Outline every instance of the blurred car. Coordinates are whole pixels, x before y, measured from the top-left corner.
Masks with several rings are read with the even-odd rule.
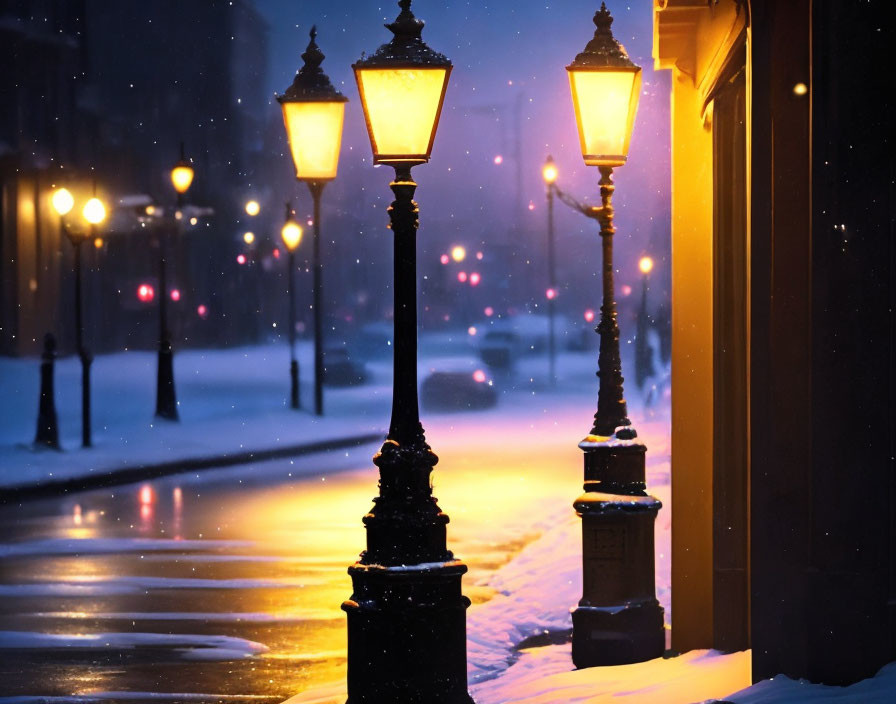
[[[393,351],[392,345],[393,327],[391,323],[385,322],[376,322],[363,325],[351,345],[355,357],[368,360],[391,356]]]
[[[550,329],[548,316],[534,314],[524,314],[491,321],[483,328],[485,331],[479,347],[480,358],[491,368],[506,370],[512,368],[519,357],[524,355],[542,353],[547,349]],[[559,341],[565,326],[565,318],[558,314],[555,318],[555,333]]]
[[[449,360],[451,361],[431,364],[429,371],[421,383],[420,390],[421,403],[426,410],[437,411],[460,411],[485,409],[495,406],[497,402],[497,395],[493,381],[483,369],[477,368],[473,360]]]
[[[324,383],[330,386],[350,386],[364,384],[368,378],[367,370],[363,364],[353,361],[345,348],[329,348],[324,351],[324,366],[323,379]]]

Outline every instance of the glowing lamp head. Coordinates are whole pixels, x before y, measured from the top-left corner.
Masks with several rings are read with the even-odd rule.
[[[311,39],[302,57],[304,64],[297,73],[293,82],[283,95],[276,97],[280,104],[297,178],[308,181],[328,181],[336,177],[342,137],[346,97],[336,90],[321,68],[321,64],[325,57],[316,43],[317,27],[312,27],[310,35]]]
[[[586,164],[611,167],[623,165],[627,161],[628,150],[640,93],[641,69],[631,61],[625,50],[613,36],[610,28],[613,20],[604,2],[593,18],[597,28],[591,41],[567,68],[583,158]]]
[[[245,210],[248,215],[253,217],[258,215],[260,211],[260,204],[255,200],[249,200],[245,206]]]
[[[256,238],[253,232],[245,232],[243,236],[243,241],[248,245],[252,245],[255,241]]]
[[[103,239],[104,238],[98,237],[94,239],[94,245],[97,250],[102,249],[105,243]]]
[[[457,245],[452,248],[451,253],[451,258],[456,262],[461,262],[465,259],[466,255],[466,251],[463,246]]]
[[[297,249],[301,241],[303,232],[301,227],[296,221],[292,213],[290,205],[286,205],[286,219],[281,231],[281,237],[288,251],[293,252]]]
[[[553,157],[549,155],[547,158],[542,170],[543,179],[547,185],[551,185],[556,182],[558,175],[558,171],[555,163]]]
[[[379,47],[377,51],[352,65],[358,87],[373,152],[374,163],[398,166],[411,166],[429,161],[452,65],[446,57],[427,46],[420,37],[425,23],[415,17],[410,8],[412,0],[400,0],[401,11],[395,21],[385,26],[395,35],[390,42]]]
[[[641,273],[646,275],[650,273],[653,269],[654,263],[651,257],[645,256],[640,259],[638,265],[639,269]]]
[[[74,206],[74,199],[70,191],[64,187],[60,187],[54,191],[51,197],[51,204],[58,215],[63,216],[70,212]]]
[[[194,177],[194,170],[190,163],[186,160],[184,152],[184,146],[181,142],[181,152],[180,159],[172,169],[170,175],[172,183],[177,193],[181,195],[185,194],[190,187]]]
[[[84,206],[82,213],[85,220],[92,225],[97,225],[104,221],[106,217],[106,209],[103,203],[96,197],[91,197]]]

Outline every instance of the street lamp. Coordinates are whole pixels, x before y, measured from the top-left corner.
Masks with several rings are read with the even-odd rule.
[[[281,236],[288,253],[288,289],[287,293],[289,300],[288,340],[290,352],[291,404],[292,409],[300,409],[298,362],[295,353],[295,331],[296,321],[295,298],[295,251],[300,244],[303,232],[293,215],[291,204],[287,201],[286,206],[285,222],[281,230]]]
[[[610,29],[613,20],[604,2],[594,17],[596,32],[582,53],[567,67],[583,159],[599,168],[601,205],[583,211],[599,221],[603,260],[603,298],[598,329],[600,335],[598,407],[590,433],[578,446],[585,452],[584,492],[573,504],[583,521],[583,596],[573,614],[573,661],[576,667],[630,663],[658,657],[663,653],[665,641],[662,609],[655,596],[654,551],[654,522],[662,503],[645,493],[645,446],[637,441],[637,434],[628,418],[624,397],[613,276],[613,168],[625,164],[638,101],[641,72],[614,38]]]
[[[75,274],[75,314],[76,346],[82,369],[82,447],[91,447],[90,369],[92,357],[83,342],[82,289],[82,246],[85,241],[95,238],[95,227],[106,219],[106,208],[100,199],[96,197],[94,183],[94,195],[83,206],[81,215],[87,226],[73,226],[65,217],[74,209],[75,199],[66,188],[58,188],[51,197],[51,204],[59,216],[63,231],[73,246]]]
[[[158,356],[156,416],[175,421],[179,420],[175,389],[173,369],[173,350],[167,316],[168,295],[166,250],[168,230],[164,228],[159,238],[159,347]],[[180,146],[180,159],[173,167],[170,174],[171,181],[176,193],[176,209],[173,229],[178,232],[185,200],[185,195],[192,183],[194,176],[194,171],[189,161],[185,158],[183,141]]]
[[[308,46],[302,57],[304,64],[297,73],[293,82],[283,95],[276,98],[280,102],[297,178],[307,184],[313,200],[313,301],[314,323],[314,387],[315,413],[319,416],[323,414],[323,352],[321,234],[320,200],[325,185],[336,177],[340,152],[346,97],[336,90],[320,66],[325,57],[316,43],[316,27],[312,27]]]
[[[558,174],[558,170],[553,158],[549,154],[542,170],[542,175],[546,186],[547,202],[547,249],[548,283],[549,345],[549,379],[552,386],[556,384],[555,310],[556,287],[555,276],[555,247],[554,224],[554,193]]]
[[[432,494],[430,475],[438,459],[427,443],[419,417],[417,375],[416,231],[418,227],[418,208],[413,199],[416,188],[410,169],[429,160],[452,62],[426,45],[420,36],[424,24],[411,13],[411,0],[400,0],[401,13],[388,27],[394,39],[353,65],[375,162],[393,167],[396,175],[390,186],[396,198],[388,209],[394,240],[394,367],[392,411],[388,437],[374,461],[380,471],[379,495],[363,520],[367,533],[367,548],[349,569],[353,584],[353,596],[342,604],[348,619],[348,704],[407,702],[473,703],[467,691],[465,611],[470,602],[461,593],[461,578],[468,568],[446,548],[447,519]]]
[[[647,255],[639,259],[638,268],[642,275],[642,296],[636,322],[635,357],[635,364],[636,382],[639,388],[643,389],[644,384],[652,373],[652,358],[647,338],[649,320],[648,303],[648,295],[649,275],[654,265],[653,259]]]

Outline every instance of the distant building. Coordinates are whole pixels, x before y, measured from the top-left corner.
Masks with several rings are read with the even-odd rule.
[[[0,77],[5,102],[0,121],[0,249],[3,285],[0,294],[0,352],[7,354],[35,353],[44,332],[56,331],[63,349],[71,349],[71,246],[60,234],[58,218],[49,206],[49,196],[56,183],[87,193],[93,182],[113,207],[121,196],[145,193],[163,204],[174,201],[168,174],[183,141],[197,173],[187,200],[215,209],[213,220],[187,229],[173,256],[173,283],[181,292],[180,334],[214,341],[215,336],[239,333],[218,324],[206,324],[190,312],[201,302],[208,306],[210,320],[221,322],[230,302],[223,300],[228,267],[235,266],[235,240],[243,191],[261,147],[266,107],[267,27],[250,0],[208,0],[197,4],[165,0],[148,3],[123,3],[112,0],[45,0],[41,2],[4,2],[0,11],[0,61],[6,69]],[[134,301],[137,282],[156,277],[156,255],[149,238],[140,233],[111,231],[100,250],[89,252],[85,316],[88,345],[95,350],[152,345],[155,311]]]

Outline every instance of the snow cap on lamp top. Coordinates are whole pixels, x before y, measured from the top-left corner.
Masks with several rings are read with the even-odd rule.
[[[586,46],[583,52],[579,53],[568,68],[635,68],[636,66],[629,57],[625,49],[613,36],[611,29],[613,18],[603,1],[601,7],[595,14],[593,19],[596,29],[593,37]]]
[[[281,102],[335,101],[347,102],[348,98],[339,92],[332,84],[329,78],[321,68],[321,64],[325,57],[315,41],[317,34],[316,26],[312,26],[310,33],[310,42],[301,57],[304,63],[296,75],[293,82],[283,95],[277,96],[277,102]]]
[[[422,39],[421,34],[425,22],[416,18],[410,8],[412,0],[399,0],[401,11],[395,21],[384,26],[393,33],[393,40],[380,46],[372,55],[361,58],[354,66],[363,68],[417,66],[450,67],[452,62],[445,56],[431,49]]]

